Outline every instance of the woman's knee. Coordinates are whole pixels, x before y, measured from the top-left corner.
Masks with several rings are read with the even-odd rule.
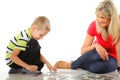
[[[94,65],[96,64],[91,65],[90,64],[87,68],[87,70],[91,72],[100,74],[107,73],[111,72],[116,70],[117,65],[115,63],[111,64],[112,63],[108,63],[106,64],[100,65],[102,64],[98,65]]]

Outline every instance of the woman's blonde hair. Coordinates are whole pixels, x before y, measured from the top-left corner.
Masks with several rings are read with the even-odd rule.
[[[99,34],[100,33],[105,41],[106,40],[107,40],[108,35],[111,35],[113,39],[115,45],[115,42],[116,44],[120,36],[120,26],[119,15],[115,6],[113,2],[111,1],[113,0],[103,0],[105,1],[101,2],[100,3],[96,9],[96,14],[99,10],[100,11],[103,13],[104,17],[110,17],[110,21],[111,20],[107,30],[105,28],[101,27],[97,21],[96,19],[97,30]]]
[[[36,25],[38,29],[43,29],[49,31],[50,31],[50,23],[47,17],[43,16],[40,16],[36,18],[33,22],[31,26],[32,26]]]

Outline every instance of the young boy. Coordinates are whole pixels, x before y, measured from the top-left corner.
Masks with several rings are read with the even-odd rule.
[[[40,16],[36,18],[32,24],[31,27],[25,30],[20,32],[19,34],[15,35],[13,39],[11,39],[7,47],[6,54],[6,59],[7,65],[11,68],[9,72],[9,74],[18,73],[22,70],[24,69],[28,71],[33,72],[41,71],[42,67],[43,69],[44,64],[44,62],[50,71],[52,71],[52,69],[55,73],[56,69],[56,68],[50,64],[40,52],[40,48],[41,48],[37,40],[38,40],[44,37],[50,30],[50,23],[48,19],[44,16]]]

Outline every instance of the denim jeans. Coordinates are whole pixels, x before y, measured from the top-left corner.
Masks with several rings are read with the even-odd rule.
[[[71,67],[73,69],[81,68],[89,71],[95,73],[101,74],[111,72],[116,70],[117,66],[117,60],[114,58],[110,56],[109,55],[109,60],[102,60],[99,55],[97,51],[95,50],[97,49],[94,49],[90,51],[85,54],[84,54],[81,56],[76,60],[72,62]]]

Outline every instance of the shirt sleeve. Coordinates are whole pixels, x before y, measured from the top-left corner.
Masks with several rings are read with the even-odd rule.
[[[96,22],[94,20],[89,26],[87,32],[89,35],[94,36],[95,36],[96,30]]]
[[[27,42],[25,40],[19,39],[15,48],[16,48],[20,50],[25,51],[26,50]]]

